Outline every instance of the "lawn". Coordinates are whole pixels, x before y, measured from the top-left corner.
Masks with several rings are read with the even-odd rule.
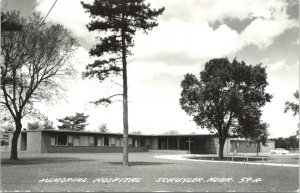
[[[298,168],[254,165],[246,165],[211,162],[182,161],[157,159],[153,153],[130,153],[130,160],[131,162],[129,167],[125,167],[121,165],[122,154],[114,153],[103,153],[93,154],[89,153],[75,154],[39,154],[19,153],[20,161],[8,161],[9,154],[3,153],[1,158],[2,162],[1,167],[1,178],[2,190],[7,191],[70,191],[74,192],[83,191],[114,191],[123,192],[128,191],[132,192],[137,191],[175,191],[185,192],[189,191],[200,192],[208,191],[212,192],[235,191],[239,192],[254,191],[282,192],[295,191],[299,189],[299,172]]]

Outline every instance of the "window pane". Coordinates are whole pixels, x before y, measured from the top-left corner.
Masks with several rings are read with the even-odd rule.
[[[129,138],[128,140],[128,144],[131,145],[132,145],[132,138]]]
[[[102,137],[98,137],[97,146],[102,146]]]
[[[73,136],[68,136],[68,146],[73,146]]]
[[[109,138],[108,137],[104,137],[104,146],[109,146]]]
[[[94,146],[94,137],[92,136],[87,137],[89,138],[89,146]]]
[[[134,147],[138,147],[138,143],[137,139],[134,139]]]
[[[80,145],[79,140],[79,136],[74,136],[73,141],[73,145],[75,146],[79,146]]]
[[[141,147],[145,146],[145,139],[140,139],[139,142],[139,146],[143,146]]]
[[[55,144],[55,136],[51,136],[51,146],[54,146]]]
[[[116,146],[119,146],[117,147],[121,146],[121,142],[119,138],[117,139],[116,140]]]
[[[88,146],[88,136],[80,136],[80,146]]]
[[[110,139],[110,143],[113,145],[115,145],[116,142],[114,137],[111,137]]]
[[[58,138],[57,145],[67,145],[67,136],[65,135],[58,135]]]

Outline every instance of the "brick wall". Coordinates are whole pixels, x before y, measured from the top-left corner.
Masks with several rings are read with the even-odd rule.
[[[241,140],[233,140],[232,142],[231,140],[230,147],[230,152],[234,153],[236,149],[236,153],[256,153],[257,151],[257,147],[256,145],[258,144],[251,142],[249,142]]]
[[[260,143],[261,147],[261,152],[266,153],[270,153],[270,151],[275,149],[275,141],[269,141],[265,143],[267,144],[263,145],[262,143]]]
[[[45,152],[50,153],[119,153],[123,152],[123,148],[121,147],[112,147],[104,146],[100,147],[92,146],[48,146]],[[148,152],[149,150],[149,148],[143,147],[129,147],[129,152]]]
[[[41,151],[41,140],[42,142],[41,132],[27,132],[27,150],[25,151],[30,152],[35,152],[40,153]]]
[[[109,146],[52,146],[51,143],[51,134],[43,133],[42,137],[41,150],[42,153],[110,153],[123,152],[123,147]],[[148,152],[150,148],[144,147],[129,147],[129,152]]]

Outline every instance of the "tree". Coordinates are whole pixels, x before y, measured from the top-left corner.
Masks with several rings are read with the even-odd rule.
[[[42,129],[47,130],[54,130],[55,129],[53,125],[53,122],[48,120],[48,119],[47,117],[44,121],[44,123],[42,125]]]
[[[104,133],[108,133],[109,131],[107,127],[107,124],[101,124],[98,129],[99,129],[99,132]]]
[[[77,42],[63,26],[59,25],[53,25],[49,26],[44,23],[39,15],[34,13],[32,17],[25,18],[20,16],[19,12],[12,11],[0,14],[4,20],[1,24],[1,55],[3,59],[1,63],[1,105],[8,110],[15,124],[15,130],[12,138],[11,155],[10,159],[14,160],[18,160],[17,149],[18,140],[22,127],[22,119],[33,111],[33,105],[35,102],[50,101],[55,96],[60,96],[62,92],[62,82],[64,78],[70,77],[72,70],[71,64],[67,63],[76,48]],[[10,23],[17,23],[20,28],[12,30],[8,27]]]
[[[280,137],[276,139],[275,140],[275,148],[280,148],[289,149],[288,144],[288,140],[289,139]]]
[[[288,140],[289,148],[293,148],[295,150],[297,148],[299,148],[299,140],[298,140],[296,135],[293,135],[289,137]]]
[[[297,103],[293,102],[286,101],[285,103],[285,107],[284,112],[287,113],[288,111],[292,111],[293,112],[293,116],[297,116],[295,115],[299,114],[299,91],[297,91],[294,93],[294,97],[297,101]]]
[[[278,138],[273,139],[275,142],[275,148],[280,148],[289,149],[293,148],[295,150],[297,148],[299,148],[299,140],[296,135],[293,135],[287,138],[280,137]]]
[[[87,26],[89,31],[99,31],[99,37],[100,43],[90,50],[90,55],[100,58],[93,63],[87,65],[84,77],[96,77],[101,81],[103,81],[111,75],[122,75],[123,83],[123,94],[116,94],[106,98],[99,99],[95,104],[110,104],[112,97],[123,96],[123,165],[128,165],[128,97],[127,74],[127,57],[132,54],[129,49],[129,48],[134,46],[133,38],[137,30],[142,30],[146,33],[154,27],[157,26],[156,18],[163,13],[164,8],[157,9],[151,9],[150,4],[146,4],[144,0],[95,0],[92,5],[81,2],[83,6],[93,19]]]
[[[4,126],[2,125],[1,125],[3,133],[4,132],[13,132],[14,130],[14,126],[11,124],[9,124]]]
[[[40,120],[32,122],[27,124],[27,129],[30,130],[54,130],[55,128],[53,127],[53,123],[47,119],[46,119],[43,121]]]
[[[140,131],[133,131],[129,133],[137,135],[142,135],[142,132]]]
[[[299,91],[297,90],[294,94],[294,99],[298,100],[296,101],[298,102],[293,102],[287,101],[285,102],[285,106],[284,113],[288,113],[286,112],[291,111],[293,112],[293,116],[299,115]],[[299,138],[299,122],[298,124],[298,131],[297,129],[296,134]]]
[[[76,115],[74,116],[66,116],[66,117],[62,119],[58,119],[58,121],[62,123],[62,125],[57,127],[61,130],[70,130],[81,131],[85,130],[85,126],[87,125],[86,120],[89,116],[84,115],[84,113],[76,113]]]
[[[27,129],[30,130],[37,130],[41,129],[41,126],[39,122],[37,121],[30,123],[27,124]]]
[[[169,131],[162,133],[164,134],[171,135],[175,135],[180,133],[176,130],[169,130]]]
[[[195,75],[190,74],[186,74],[181,84],[182,89],[180,101],[181,108],[189,115],[192,116],[194,121],[202,128],[206,128],[212,133],[217,133],[219,140],[219,146],[218,155],[221,160],[223,157],[223,150],[225,141],[228,136],[233,134],[248,137],[255,136],[255,132],[258,128],[263,129],[257,125],[264,124],[260,121],[261,113],[260,108],[270,101],[272,96],[264,91],[267,84],[267,76],[265,68],[260,65],[246,65],[244,61],[239,62],[235,59],[231,62],[226,58],[221,58],[217,59],[213,59],[207,62],[204,69],[200,74],[200,80],[197,79]]]
[[[258,156],[260,145],[258,144],[267,142],[269,134],[267,129],[268,125],[268,124],[262,122],[257,124],[253,123],[252,124],[254,125],[253,129],[249,130],[245,130],[243,133],[243,136],[248,139],[249,139],[255,143],[257,144],[257,152],[256,150],[257,156]]]
[[[7,110],[3,105],[0,105],[0,113],[1,111],[0,121],[1,131],[14,131],[14,121],[11,116],[9,112]]]

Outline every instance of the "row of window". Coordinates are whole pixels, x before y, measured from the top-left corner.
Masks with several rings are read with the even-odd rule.
[[[107,137],[97,136],[99,137],[91,136],[83,136],[63,135],[53,135],[55,136],[51,136],[51,145],[54,146],[110,146],[121,147],[123,144],[122,138],[118,137]],[[129,146],[138,147],[150,146],[150,139],[138,138],[129,138],[128,140]]]

